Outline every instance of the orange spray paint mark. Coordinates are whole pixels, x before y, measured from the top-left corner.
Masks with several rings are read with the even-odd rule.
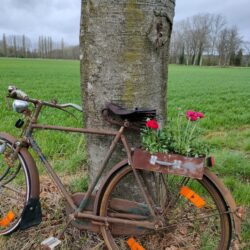
[[[139,244],[141,243],[138,243],[135,239],[131,237],[131,239],[130,237],[127,241],[127,243],[131,250],[146,250]]]
[[[201,208],[203,208],[204,207],[206,203],[204,199],[203,199],[197,194],[192,190],[189,188],[185,186],[182,186],[180,190],[180,194],[193,203],[196,207]]]
[[[13,220],[15,216],[15,214],[11,211],[9,211],[6,216],[2,219],[0,221],[0,226],[3,227],[7,227]]]

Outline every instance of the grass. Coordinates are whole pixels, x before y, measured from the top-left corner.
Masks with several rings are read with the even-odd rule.
[[[169,74],[168,97],[168,110],[169,116],[174,117],[180,109],[184,111],[190,109],[205,112],[205,119],[201,120],[201,125],[205,132],[205,139],[211,145],[212,153],[215,157],[216,166],[214,170],[223,180],[232,193],[235,199],[237,204],[245,207],[247,212],[246,217],[242,225],[242,237],[244,242],[247,242],[248,248],[250,240],[250,224],[248,218],[250,214],[250,68],[243,68],[191,67],[176,66],[170,65]]]
[[[6,96],[8,85],[13,84],[22,89],[30,96],[38,99],[49,100],[56,99],[61,103],[65,103],[72,102],[81,105],[81,98],[79,90],[79,61],[49,60],[42,60],[2,59],[0,60],[0,120],[5,122],[0,122],[0,131],[7,131],[15,136],[19,137],[20,131],[14,127],[16,121],[23,116],[12,111],[12,100],[7,100],[3,97]],[[55,169],[65,173],[71,173],[86,163],[86,157],[84,151],[84,138],[78,134],[70,134],[57,132],[37,131],[35,135],[36,140],[43,150],[45,154],[55,167]],[[77,118],[76,119],[61,111],[46,108],[42,113],[40,118],[40,122],[55,125],[75,126],[82,127],[82,113],[72,111]]]
[[[205,112],[205,119],[201,120],[201,125],[205,132],[204,138],[212,145],[212,152],[216,157],[215,171],[223,178],[225,183],[232,192],[237,204],[250,208],[250,100],[250,68],[187,67],[170,65],[169,70],[168,99],[168,115],[172,117],[176,116],[180,109],[184,112],[189,109]],[[81,104],[79,65],[79,61],[12,59],[6,59],[0,58],[0,131],[6,131],[16,136],[20,134],[19,130],[14,127],[14,123],[21,116],[12,111],[8,102],[5,98],[7,86],[12,83],[27,92],[30,96],[46,100],[57,99],[61,103],[71,102]],[[36,132],[35,137],[46,155],[58,171],[65,175],[79,171],[83,171],[86,164],[86,156],[84,150],[84,138],[75,134],[62,134],[58,132],[43,132]],[[40,120],[43,123],[82,127],[82,113],[73,112],[78,118],[77,120],[63,112],[46,108]],[[244,239],[250,239],[249,225],[243,224],[243,235]],[[79,179],[72,189],[74,190],[82,185],[86,188],[86,180]]]
[[[174,117],[180,109],[184,111],[190,109],[205,112],[205,119],[201,119],[201,125],[205,132],[205,138],[212,147],[212,152],[216,157],[216,172],[223,177],[231,178],[243,184],[248,192],[248,195],[233,190],[235,198],[238,204],[250,206],[250,187],[249,183],[250,179],[250,109],[250,68],[241,68],[191,67],[175,66],[171,65],[169,72],[168,104],[169,116]],[[229,188],[233,189],[233,185],[228,184]]]

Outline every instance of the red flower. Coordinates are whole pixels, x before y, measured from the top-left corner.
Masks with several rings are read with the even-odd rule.
[[[157,130],[159,127],[159,125],[156,120],[152,119],[150,121],[149,119],[146,123],[146,127],[152,129]]]
[[[186,117],[188,120],[195,121],[199,119],[200,118],[204,118],[204,114],[200,112],[197,112],[190,110],[189,109],[186,113]]]

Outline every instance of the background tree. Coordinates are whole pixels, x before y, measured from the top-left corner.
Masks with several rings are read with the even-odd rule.
[[[243,61],[243,50],[241,49],[240,48],[236,56],[235,57],[234,65],[237,66],[241,66]]]
[[[39,36],[38,41],[38,50],[39,56],[41,59],[44,55],[44,50],[43,41],[43,37],[41,36]]]
[[[193,63],[197,65],[202,65],[202,58],[204,51],[208,48],[209,44],[209,39],[211,23],[212,23],[212,18],[210,14],[207,14],[203,15],[197,15],[193,17],[193,19],[194,29],[196,33],[196,37],[198,41],[197,48],[197,57],[195,62]]]
[[[230,29],[229,28],[228,45],[228,50],[229,48],[228,55],[229,53],[227,65],[235,65],[235,57],[238,50],[240,50],[240,47],[242,43],[242,39],[239,34],[238,28],[235,26]]]
[[[170,50],[170,62],[173,63],[191,65],[217,65],[226,66],[230,65],[239,66],[239,52],[242,51],[242,55],[241,66],[249,66],[249,51],[247,45],[249,42],[243,40],[237,27],[228,27],[225,17],[219,14],[212,14],[207,13],[203,14],[198,14],[175,23],[172,35]],[[59,41],[53,41],[50,36],[40,35],[37,42],[25,35],[19,36],[21,35],[13,34],[9,35],[3,34],[0,40],[0,56],[6,57],[30,57],[72,59],[78,59],[80,54],[78,45],[75,46],[67,45],[62,37]]]
[[[174,29],[172,32],[170,48],[171,60],[172,63],[183,64],[185,63],[185,50],[187,47],[185,43],[185,38],[183,38],[184,31],[185,27],[184,28],[185,24],[184,22],[180,22],[176,24]]]
[[[64,53],[65,45],[63,37],[61,40],[61,55],[62,59],[64,57]]]
[[[236,27],[229,28],[231,29],[226,28],[221,31],[219,35],[218,43],[217,44],[217,48],[219,56],[219,65],[224,66],[232,65],[234,64],[235,56],[238,50],[239,50],[242,43],[242,39],[239,35],[238,28]]]
[[[13,40],[14,54],[15,57],[17,57],[17,46],[16,37],[14,34]]]
[[[185,19],[179,22],[175,23],[171,44],[171,62],[179,63],[183,63],[183,58],[187,65],[202,65],[205,58],[205,65],[235,65],[235,59],[237,54],[242,47],[242,38],[241,38],[237,27],[227,27],[225,18],[222,15],[206,13],[208,14],[199,14]]]
[[[8,55],[8,51],[7,42],[5,34],[3,34],[2,45],[3,43],[3,56],[7,56]]]
[[[250,63],[250,42],[244,42],[243,45],[245,56],[245,63],[244,61],[245,66],[249,67]]]
[[[22,37],[22,57],[26,57],[26,48],[27,50],[26,45],[26,38],[24,34]]]
[[[128,108],[143,107],[147,107],[156,108],[159,116],[158,118],[162,125],[165,121],[166,109],[166,88],[167,74],[168,52],[175,4],[175,0],[152,0],[146,3],[133,0],[109,1],[111,0],[82,0],[81,25],[80,37],[81,79],[86,127],[99,128],[108,126],[102,119],[100,110],[104,107],[106,102],[113,101],[119,102]],[[87,148],[91,167],[89,171],[91,179],[97,172],[97,170],[108,149],[109,142],[100,137],[87,136]],[[138,135],[134,140],[139,141]]]
[[[208,55],[209,55],[208,60],[208,65],[212,65],[216,64],[215,60],[214,59],[216,55],[217,51],[216,52],[216,47],[218,39],[220,33],[223,29],[225,27],[226,23],[225,17],[219,14],[217,15],[215,14],[211,16],[211,22],[209,38],[210,44],[209,42]]]
[[[224,28],[220,33],[218,38],[217,47],[219,58],[219,66],[226,65],[227,59],[228,43],[228,29]]]

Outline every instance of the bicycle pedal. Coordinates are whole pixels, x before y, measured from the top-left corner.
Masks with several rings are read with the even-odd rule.
[[[50,237],[46,239],[42,242],[41,243],[42,248],[48,250],[52,250],[61,243],[61,240],[58,239],[54,237]]]

